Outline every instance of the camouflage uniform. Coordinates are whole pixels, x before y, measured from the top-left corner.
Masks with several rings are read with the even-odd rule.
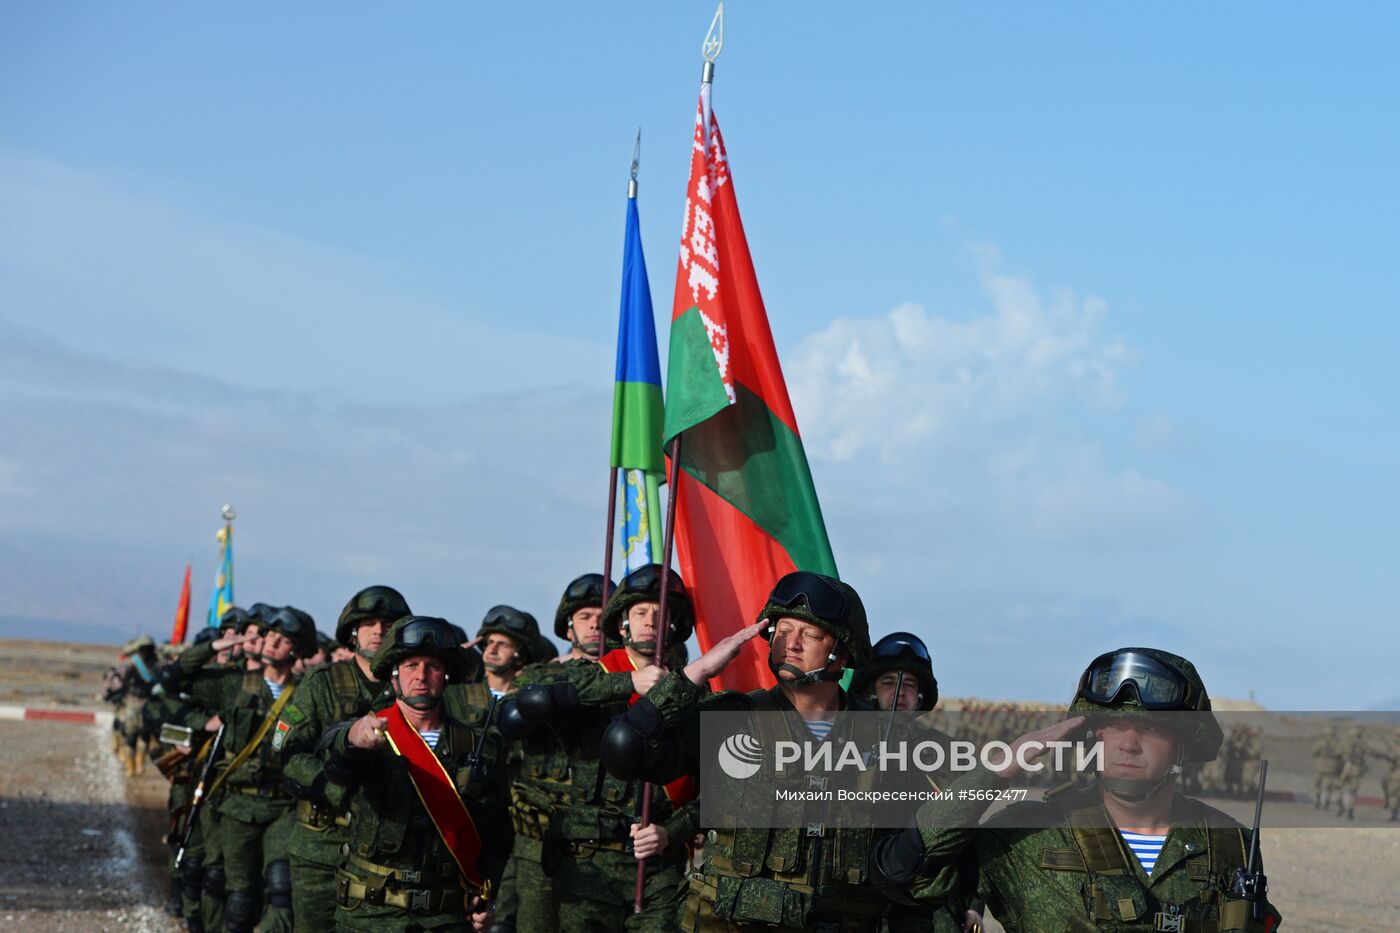
[[[1315,808],[1330,808],[1338,790],[1340,777],[1344,762],[1337,740],[1335,726],[1328,726],[1321,737],[1315,743],[1312,754],[1316,762],[1315,791]]]
[[[387,746],[372,750],[359,749],[349,743],[350,723],[343,723],[328,734],[327,777],[349,801],[348,853],[337,874],[336,930],[352,933],[471,929],[465,911],[465,894],[456,863],[419,798],[404,762]],[[433,751],[466,803],[483,846],[478,867],[484,880],[498,879],[511,843],[502,769],[491,759],[478,764],[475,754],[483,733],[445,713],[440,734]],[[448,626],[444,621],[409,615],[394,624],[375,658],[373,672],[387,682],[392,667],[405,657],[429,653],[448,660],[450,680],[461,676],[464,667],[461,649],[445,637],[440,644],[410,649],[396,644],[396,635],[409,624]],[[377,701],[376,709],[390,707],[396,700]]]
[[[1368,769],[1367,761],[1369,750],[1365,742],[1363,728],[1358,726],[1351,730],[1351,739],[1342,746],[1343,767],[1338,782],[1340,790],[1338,805],[1338,816],[1345,814],[1348,819],[1354,819],[1354,808],[1361,781]]]
[[[1400,821],[1400,729],[1391,738],[1388,746],[1376,754],[1390,765],[1382,782],[1385,799],[1385,807],[1389,812],[1391,822]]]
[[[347,808],[343,788],[328,781],[324,772],[324,756],[317,746],[325,732],[338,723],[364,716],[376,703],[390,695],[387,685],[369,680],[356,658],[334,663],[307,676],[283,712],[272,738],[273,748],[281,753],[285,785],[297,799],[295,824],[291,830],[289,845],[293,909],[298,929],[315,931],[333,928],[336,908],[336,870],[342,859],[342,847],[349,841]],[[337,621],[336,638],[342,643],[354,647],[355,631],[362,624],[378,619],[387,627],[411,611],[401,594],[389,587],[377,586],[361,590],[347,604]]]
[[[1103,804],[1103,794],[1136,792],[1139,800],[1169,785],[1170,775],[1154,782],[1101,778],[1100,786],[1049,794],[1045,801],[1015,804],[979,826],[976,821],[990,803],[973,801],[928,803],[919,811],[916,826],[880,842],[875,861],[877,876],[892,896],[936,902],[975,890],[1007,931],[1085,929],[1121,932],[1171,929],[1203,933],[1262,932],[1277,925],[1279,914],[1266,902],[1266,920],[1253,921],[1251,902],[1229,896],[1235,870],[1245,868],[1250,833],[1218,810],[1174,793],[1170,830],[1150,876],[1125,843]],[[1095,661],[1128,656],[1147,657],[1195,686],[1180,708],[1202,713],[1179,739],[1184,760],[1209,760],[1217,755],[1223,737],[1195,668],[1187,660],[1152,649],[1121,649]],[[1094,717],[1141,715],[1139,682],[1128,678],[1108,703],[1089,697],[1081,687],[1069,712]],[[957,791],[1006,786],[992,774],[973,772],[953,783]]]

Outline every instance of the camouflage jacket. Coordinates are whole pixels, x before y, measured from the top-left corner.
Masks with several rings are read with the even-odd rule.
[[[1096,787],[1055,795],[1047,801],[1015,804],[978,827],[975,819],[988,803],[928,803],[920,810],[917,826],[925,848],[919,875],[908,890],[916,899],[936,902],[975,889],[1008,932],[1072,930],[1135,931],[1178,929],[1187,933],[1219,933],[1273,929],[1280,915],[1267,905],[1267,923],[1252,921],[1249,901],[1229,898],[1228,891],[1236,869],[1245,867],[1250,833],[1228,816],[1193,799],[1178,795],[1173,803],[1172,828],[1149,877],[1112,824]],[[955,789],[994,787],[997,778],[972,773],[955,783]]]
[[[326,748],[318,747],[324,734],[338,723],[358,718],[369,712],[377,702],[389,698],[389,688],[384,684],[371,682],[363,673],[357,661],[350,659],[332,664],[307,676],[282,712],[270,740],[274,751],[280,753],[285,785],[292,794],[319,807],[337,811],[344,808],[343,788],[329,783],[324,773]]]
[[[804,929],[817,911],[877,920],[888,902],[870,879],[870,856],[875,840],[891,831],[866,828],[812,828],[796,821],[783,828],[747,828],[730,822],[708,830],[701,893],[716,917],[733,922],[761,923]],[[704,712],[780,711],[788,714],[787,729],[806,731],[781,688],[747,693],[727,691],[707,696],[705,688],[691,683],[680,671],[670,674],[639,701],[627,718],[647,737],[647,755],[643,774],[653,781],[670,781],[682,774],[698,775],[700,746],[699,715]],[[842,690],[840,710],[868,712],[875,708]],[[832,735],[842,731],[839,718]]]
[[[602,734],[615,717],[627,711],[633,692],[631,672],[609,672],[597,660],[577,659],[562,663],[535,664],[525,669],[515,683],[518,690],[533,684],[571,683],[578,693],[579,707],[570,717],[519,742],[512,758],[512,807],[517,822],[528,836],[547,833],[565,840],[626,841],[640,812],[642,781],[623,781],[605,771],[599,758]],[[671,842],[665,855],[674,861],[684,858],[687,844],[698,830],[698,802],[692,799],[673,804],[664,787],[654,788],[650,818],[665,829]]]

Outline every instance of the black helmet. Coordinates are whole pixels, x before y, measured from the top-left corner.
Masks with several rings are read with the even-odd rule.
[[[871,652],[867,619],[863,604],[854,588],[835,578],[808,571],[794,571],[783,576],[774,587],[757,619],[774,621],[783,617],[793,617],[818,626],[833,635],[848,651],[847,667],[858,668],[868,662]],[[764,636],[771,639],[771,626]]]
[[[285,606],[272,612],[266,621],[266,630],[281,633],[293,642],[297,655],[302,658],[306,658],[317,653],[317,635],[313,618],[308,613],[291,606]]]
[[[1208,762],[1216,759],[1223,740],[1223,731],[1211,710],[1211,702],[1194,664],[1180,656],[1154,648],[1124,648],[1098,656],[1083,672],[1068,713],[1086,715],[1091,727],[1097,722],[1125,716],[1139,717],[1152,712],[1167,711],[1197,715],[1171,717],[1171,722],[1180,726],[1183,762]]]
[[[543,634],[539,634],[533,642],[528,652],[528,663],[548,663],[559,657],[560,653],[557,644]]]
[[[393,669],[406,658],[421,655],[428,655],[441,659],[447,666],[448,681],[459,682],[465,677],[466,659],[453,625],[440,618],[408,615],[399,619],[392,624],[371,664],[371,671],[378,680],[387,681]]]
[[[237,606],[228,606],[221,616],[216,631],[220,631],[231,628],[241,633],[250,620],[248,612]]]
[[[518,669],[530,663],[540,635],[538,623],[531,614],[507,605],[497,605],[487,612],[477,634],[477,638],[484,638],[491,634],[499,634],[509,638],[516,645],[516,653],[511,666]]]
[[[217,639],[221,628],[217,628],[205,626],[196,633],[192,644],[203,644]],[[229,615],[226,611],[225,616]]]
[[[589,573],[577,577],[566,587],[556,611],[554,622],[554,633],[557,638],[569,639],[568,626],[574,614],[582,608],[602,608],[605,581],[609,593],[615,588],[611,581],[606,581],[602,574]]]
[[[871,659],[856,671],[851,681],[851,692],[858,695],[874,697],[876,680],[889,671],[903,670],[917,677],[919,687],[919,710],[930,711],[937,705],[938,687],[932,669],[930,656],[923,641],[910,633],[896,632],[882,637],[873,647]]]
[[[658,564],[647,564],[629,573],[612,592],[602,614],[601,625],[605,639],[621,640],[626,644],[630,643],[621,630],[629,609],[638,602],[660,602],[662,566]],[[671,570],[668,575],[668,598],[667,602],[669,629],[667,636],[667,645],[684,643],[693,631],[694,619],[693,607],[683,580],[678,572]]]
[[[339,617],[335,632],[336,640],[345,645],[353,647],[352,640],[354,632],[360,623],[369,619],[379,619],[387,626],[398,619],[412,613],[404,597],[396,590],[388,586],[376,585],[359,590],[346,604]]]
[[[245,628],[248,622],[254,622],[258,624],[260,628],[266,628],[271,616],[277,608],[265,603],[259,602],[251,605],[247,611],[247,618],[245,621]]]

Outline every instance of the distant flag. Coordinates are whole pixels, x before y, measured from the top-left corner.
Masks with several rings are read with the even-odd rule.
[[[217,627],[225,610],[234,604],[233,573],[232,521],[235,515],[231,507],[225,506],[223,512],[226,525],[216,534],[221,546],[215,582],[210,602],[207,623],[209,627]]]
[[[635,179],[636,163],[634,159],[633,182],[629,189],[624,248],[621,301],[616,362],[610,464],[623,472],[623,513],[620,519],[622,552],[626,572],[659,560],[662,542],[662,515],[659,505],[659,487],[663,480],[664,462],[661,450],[663,403],[660,370],[651,296],[640,234]]]
[[[190,604],[192,564],[187,564],[180,597],[175,616],[170,641],[174,644],[181,644],[185,641],[188,623]]]
[[[697,611],[696,637],[701,651],[755,619],[775,581],[785,573],[799,568],[835,576],[836,567],[747,246],[720,129],[710,106],[710,82],[701,83],[670,333],[664,435],[667,445],[682,432],[677,500],[676,545],[680,566]],[[720,677],[723,687],[746,690],[772,685],[763,641],[753,641]]]

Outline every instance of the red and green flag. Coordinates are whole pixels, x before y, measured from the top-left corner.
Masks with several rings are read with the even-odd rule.
[[[192,564],[187,564],[180,596],[172,628],[171,643],[178,645],[184,643],[187,633],[190,605]]]
[[[773,584],[784,574],[799,568],[834,576],[836,568],[803,445],[789,399],[745,237],[719,126],[710,106],[710,84],[701,86],[670,333],[664,426],[666,444],[681,434],[675,541],[682,574],[691,590],[697,613],[696,637],[702,650],[755,620]],[[747,690],[772,685],[764,641],[755,641],[723,672],[723,687]]]

